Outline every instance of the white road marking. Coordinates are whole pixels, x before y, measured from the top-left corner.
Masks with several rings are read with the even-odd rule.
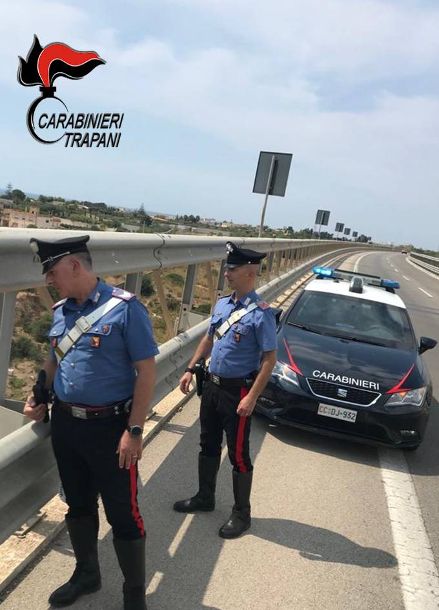
[[[417,288],[428,296],[428,297],[433,298],[433,295],[432,295],[422,288],[420,287]]]
[[[363,254],[360,256],[359,257],[355,263],[354,268],[354,272],[357,273],[358,271],[358,267],[360,262],[364,257],[369,255],[373,253],[372,252],[368,252],[368,253]]]
[[[193,519],[194,515],[192,514],[187,514],[184,519],[180,527],[175,536],[168,549],[169,555],[170,557],[174,557],[174,556],[190,525]]]
[[[410,281],[412,279],[408,277],[404,275],[403,274],[403,278],[407,280],[408,281]]]
[[[390,518],[392,533],[399,571],[403,595],[405,610],[437,610],[439,606],[439,577],[430,542],[425,528],[419,503],[413,481],[403,454],[395,450],[385,449],[379,451],[381,470]]]
[[[146,591],[146,593],[151,594],[155,593],[164,575],[162,572],[157,571],[153,576],[150,582]]]
[[[399,272],[399,271],[395,266],[394,268],[395,272]]]
[[[405,610],[439,610],[439,576],[431,546],[425,527],[413,480],[402,452],[390,449],[379,449],[379,457],[382,477],[388,508],[394,545],[398,566]],[[362,257],[359,257],[354,269],[358,271],[358,264]]]

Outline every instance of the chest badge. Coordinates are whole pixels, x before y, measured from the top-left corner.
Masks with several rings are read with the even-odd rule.
[[[105,324],[102,326],[102,330],[103,334],[108,334],[110,330],[110,326],[109,324]]]
[[[57,346],[58,341],[57,337],[52,337],[50,341],[51,345],[52,348],[56,348]]]
[[[237,332],[235,332],[234,335],[234,341],[238,343],[239,343],[241,339],[241,335]]]
[[[91,347],[95,348],[99,348],[100,346],[101,337],[99,336],[92,336],[90,340],[90,343]]]

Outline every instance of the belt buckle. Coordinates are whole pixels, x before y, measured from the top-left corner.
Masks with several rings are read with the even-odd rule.
[[[218,375],[212,374],[211,375],[211,381],[214,383],[219,386],[220,384],[220,377]]]
[[[78,418],[83,419],[87,419],[87,413],[86,409],[79,407],[75,406],[71,406],[71,412],[72,416]]]
[[[76,326],[80,329],[82,333],[86,333],[91,327],[91,325],[88,321],[85,316],[81,316],[76,322]]]

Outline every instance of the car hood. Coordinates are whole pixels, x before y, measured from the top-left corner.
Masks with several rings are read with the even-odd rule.
[[[385,392],[403,382],[398,389],[410,389],[422,386],[422,376],[419,370],[418,351],[385,347],[317,334],[299,328],[288,326],[280,331],[278,345],[278,360],[297,367],[296,372],[304,376],[340,384]]]

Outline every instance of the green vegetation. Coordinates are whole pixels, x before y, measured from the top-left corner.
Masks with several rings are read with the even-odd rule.
[[[150,277],[147,275],[142,278],[141,293],[141,295],[145,297],[149,297],[153,295],[155,291],[155,290]]]
[[[20,390],[26,385],[26,381],[13,375],[11,375],[9,379],[9,383],[12,389],[15,390]]]
[[[43,343],[47,342],[48,338],[48,332],[51,326],[52,322],[52,317],[51,313],[47,312],[43,312],[40,317],[36,320],[27,320],[23,327],[25,331],[31,335],[33,339],[39,343]]]
[[[165,276],[165,278],[175,286],[183,287],[185,282],[185,281],[184,277],[176,273],[170,273]]]
[[[26,335],[22,335],[12,339],[11,348],[11,360],[20,359],[30,359],[36,361],[40,361],[42,358],[42,354],[41,349],[34,339]]]
[[[202,303],[197,306],[193,307],[192,310],[193,311],[200,314],[210,314],[211,308],[211,304],[209,303]]]

